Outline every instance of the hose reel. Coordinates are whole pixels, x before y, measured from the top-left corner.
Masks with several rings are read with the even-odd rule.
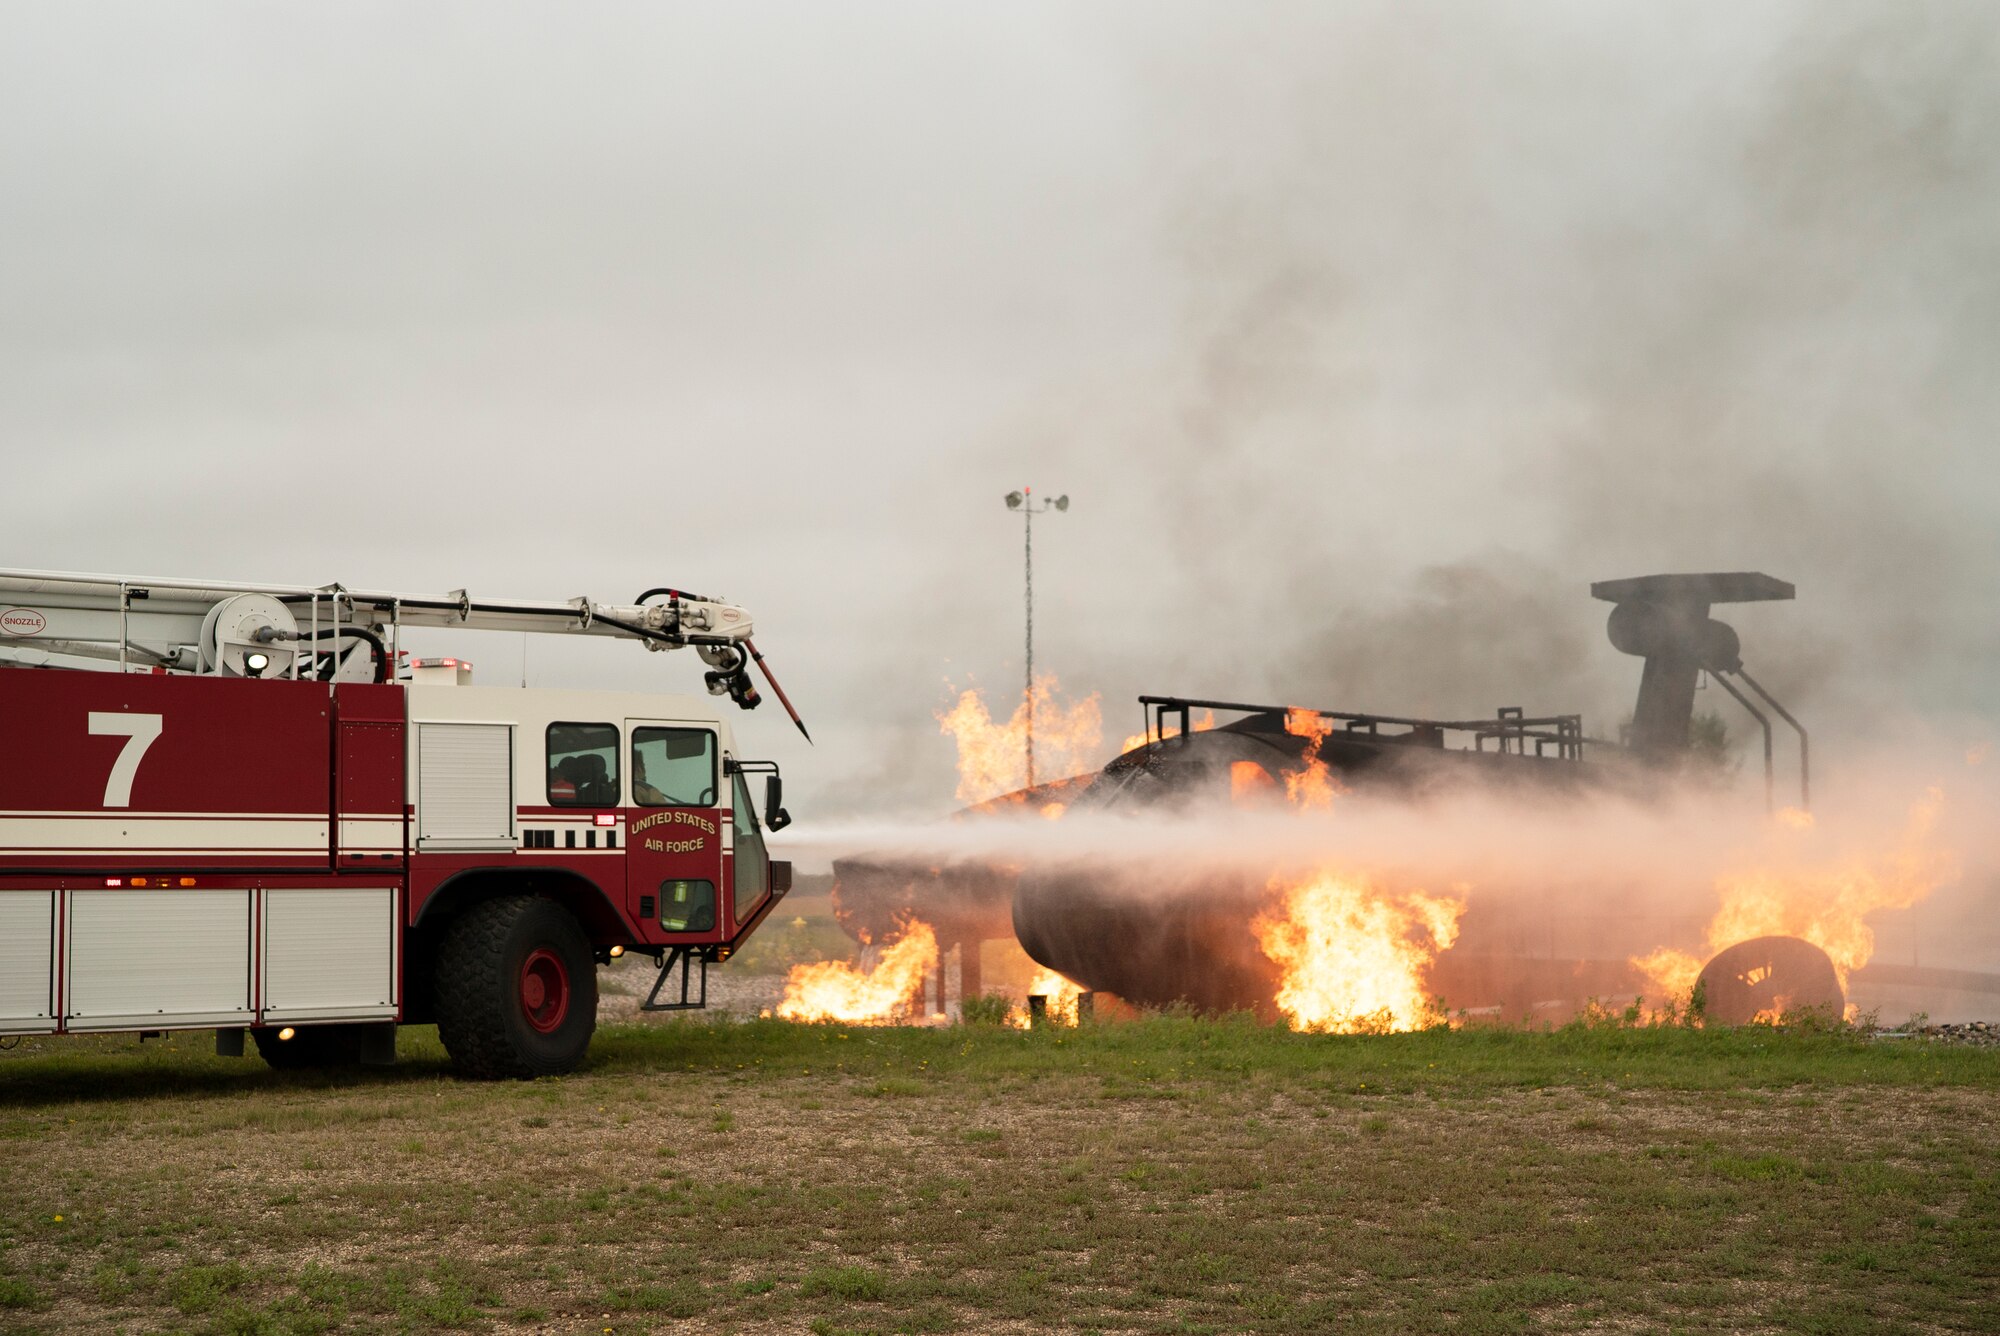
[[[296,651],[284,642],[297,639],[297,621],[288,607],[274,597],[259,593],[238,594],[212,606],[204,619],[200,638],[201,672],[216,675],[257,678],[282,676],[289,673]]]

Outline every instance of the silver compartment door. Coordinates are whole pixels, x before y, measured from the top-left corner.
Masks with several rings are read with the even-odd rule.
[[[55,891],[0,891],[0,1033],[49,1032],[55,1028],[53,1009]]]
[[[157,1027],[245,1024],[250,1020],[250,932],[252,891],[242,890],[171,889],[163,890],[90,889],[68,892],[67,1026],[74,1030],[135,1029]]]
[[[501,724],[418,723],[417,829],[420,849],[511,849],[515,844],[511,725]]]
[[[397,896],[393,888],[274,888],[264,891],[263,1017],[267,1022],[357,1019],[393,1020],[397,1014]]]

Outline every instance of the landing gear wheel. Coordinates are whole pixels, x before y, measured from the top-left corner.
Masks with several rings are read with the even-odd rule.
[[[1844,1013],[1845,997],[1836,971],[1828,955],[1818,947],[1797,937],[1766,936],[1737,943],[1714,956],[1702,970],[1697,984],[1705,991],[1706,1017],[1722,1025],[1744,1025],[1760,1020],[1779,1020],[1786,1014],[1811,1011],[1837,1019]]]
[[[361,1037],[356,1026],[347,1025],[297,1027],[288,1040],[279,1037],[287,1027],[261,1026],[250,1031],[260,1056],[274,1069],[284,1071],[352,1067],[361,1063]]]
[[[568,1072],[582,1060],[595,1028],[597,993],[594,955],[577,921],[556,902],[531,896],[511,896],[476,904],[451,924],[440,947],[436,972],[436,1014],[441,1041],[461,1075],[482,1079],[524,1078]]]

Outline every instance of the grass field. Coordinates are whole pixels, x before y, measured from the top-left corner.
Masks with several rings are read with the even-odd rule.
[[[255,1061],[202,1056],[201,1039],[72,1041],[0,1057],[0,1328],[272,1332],[438,1330],[937,1332],[952,1331],[1994,1331],[2000,1320],[2000,1052],[1834,1035],[1609,1028],[1313,1038],[1241,1023],[1167,1017],[1067,1031],[869,1029],[696,1021],[602,1031],[585,1072],[529,1084],[471,1085],[450,1079],[427,1032],[406,1033],[398,1068],[333,1077],[278,1076]]]

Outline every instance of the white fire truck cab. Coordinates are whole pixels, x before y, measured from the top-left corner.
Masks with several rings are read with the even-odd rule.
[[[712,695],[753,707],[751,619],[739,606],[662,589],[627,605],[431,596],[0,570],[0,1034],[215,1028],[221,1051],[242,1053],[245,1032],[274,1067],[389,1060],[397,1024],[434,1021],[457,1069],[475,1077],[552,1075],[577,1065],[596,1025],[596,964],[639,951],[660,965],[646,1009],[703,1006],[708,964],[729,958],[789,888],[790,864],[770,858],[765,836],[787,823],[776,765],[744,758]],[[704,661],[711,697],[475,686],[462,659],[417,660],[399,673],[401,631],[415,625],[625,636],[657,649],[693,647]],[[748,781],[763,777],[761,814]]]

